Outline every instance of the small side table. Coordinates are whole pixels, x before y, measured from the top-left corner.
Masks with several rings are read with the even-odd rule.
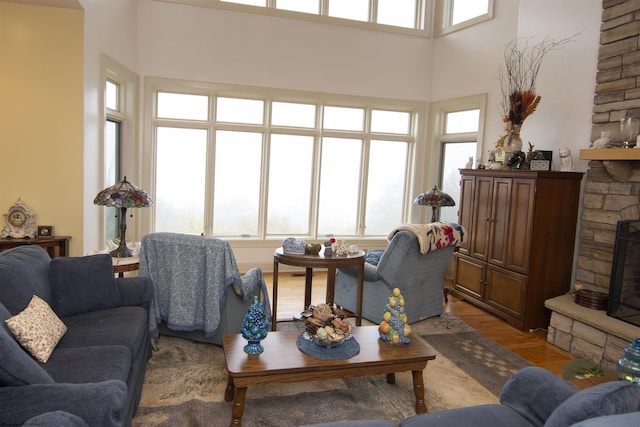
[[[120,258],[112,257],[112,260],[114,268],[114,273],[117,273],[119,277],[124,277],[124,272],[137,271],[139,268],[139,256],[131,256],[133,257]]]
[[[312,276],[312,272],[313,268],[327,268],[327,277],[326,300],[326,304],[333,304],[334,300],[335,282],[336,268],[358,266],[358,285],[355,317],[357,326],[361,326],[362,312],[362,304],[364,273],[364,265],[365,253],[361,249],[357,252],[339,256],[335,254],[331,256],[324,256],[324,247],[318,255],[302,254],[293,254],[285,253],[282,247],[275,250],[274,257],[273,282],[272,330],[276,331],[277,314],[278,272],[278,265],[282,264],[302,267],[306,267],[305,282],[305,309],[311,304]]]
[[[130,257],[122,258],[112,257],[112,261],[115,274],[118,274],[118,277],[124,277],[125,272],[135,271],[139,270],[139,257],[138,255]],[[106,254],[106,251],[89,251],[88,255],[102,254]]]

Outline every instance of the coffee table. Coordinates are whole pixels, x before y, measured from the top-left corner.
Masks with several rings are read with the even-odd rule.
[[[225,401],[233,401],[232,417],[230,426],[240,426],[248,386],[252,385],[323,380],[376,375],[385,375],[389,384],[395,383],[395,372],[411,371],[416,402],[415,407],[417,414],[428,412],[424,398],[423,372],[429,360],[434,360],[436,356],[434,352],[421,338],[412,336],[412,342],[406,345],[393,345],[380,340],[377,326],[354,327],[353,334],[360,346],[360,354],[345,360],[324,360],[311,357],[299,350],[296,345],[296,339],[301,332],[294,330],[269,332],[267,337],[262,343],[265,351],[258,355],[247,355],[243,349],[247,342],[240,334],[223,335],[222,341],[228,374]]]

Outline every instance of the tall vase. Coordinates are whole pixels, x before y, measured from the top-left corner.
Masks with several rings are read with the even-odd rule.
[[[249,342],[244,348],[244,351],[249,354],[259,354],[263,352],[264,348],[260,343],[267,335],[270,324],[270,321],[266,318],[264,306],[259,301],[257,296],[254,296],[252,305],[250,306],[242,324],[241,331],[242,336]]]
[[[504,140],[504,144],[505,150],[512,153],[522,151],[523,142],[520,136],[521,123],[517,125],[509,123],[507,130],[507,134]]]

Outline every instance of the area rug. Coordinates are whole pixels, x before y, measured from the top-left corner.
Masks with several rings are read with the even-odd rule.
[[[248,387],[242,421],[244,426],[274,427],[291,426],[348,420],[385,419],[395,423],[415,413],[411,372],[396,373],[396,384],[387,384],[385,375],[358,378]],[[208,427],[228,426],[231,420],[232,402],[224,401],[226,374],[222,349],[213,345],[193,342],[176,337],[162,336],[159,343],[160,348],[149,361],[139,410],[133,421],[133,427],[162,426]],[[451,408],[498,402],[494,382],[491,377],[504,370],[505,366],[487,367],[465,370],[465,365],[480,365],[477,359],[450,337],[457,336],[481,343],[484,352],[499,355],[499,359],[509,361],[505,354],[510,352],[495,343],[487,342],[459,319],[445,313],[440,317],[426,320],[412,324],[414,335],[422,336],[436,350],[436,359],[429,362],[424,372],[425,399],[430,412]],[[302,328],[295,323],[286,323],[286,328]],[[506,366],[511,371],[517,370],[517,366]],[[443,341],[452,341],[452,345],[443,345]],[[478,375],[477,371],[485,371],[485,375]]]
[[[474,330],[452,334],[437,334],[421,335],[431,346],[452,362],[460,369],[476,380],[498,397],[507,380],[516,372],[526,366],[530,366],[529,362]]]

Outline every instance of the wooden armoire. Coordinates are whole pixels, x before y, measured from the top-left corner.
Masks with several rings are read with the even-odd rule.
[[[522,330],[548,328],[550,313],[544,306],[545,300],[565,293],[570,290],[582,172],[487,170],[462,169],[459,221],[466,228],[467,236],[455,255],[455,294],[506,320],[511,325]]]

